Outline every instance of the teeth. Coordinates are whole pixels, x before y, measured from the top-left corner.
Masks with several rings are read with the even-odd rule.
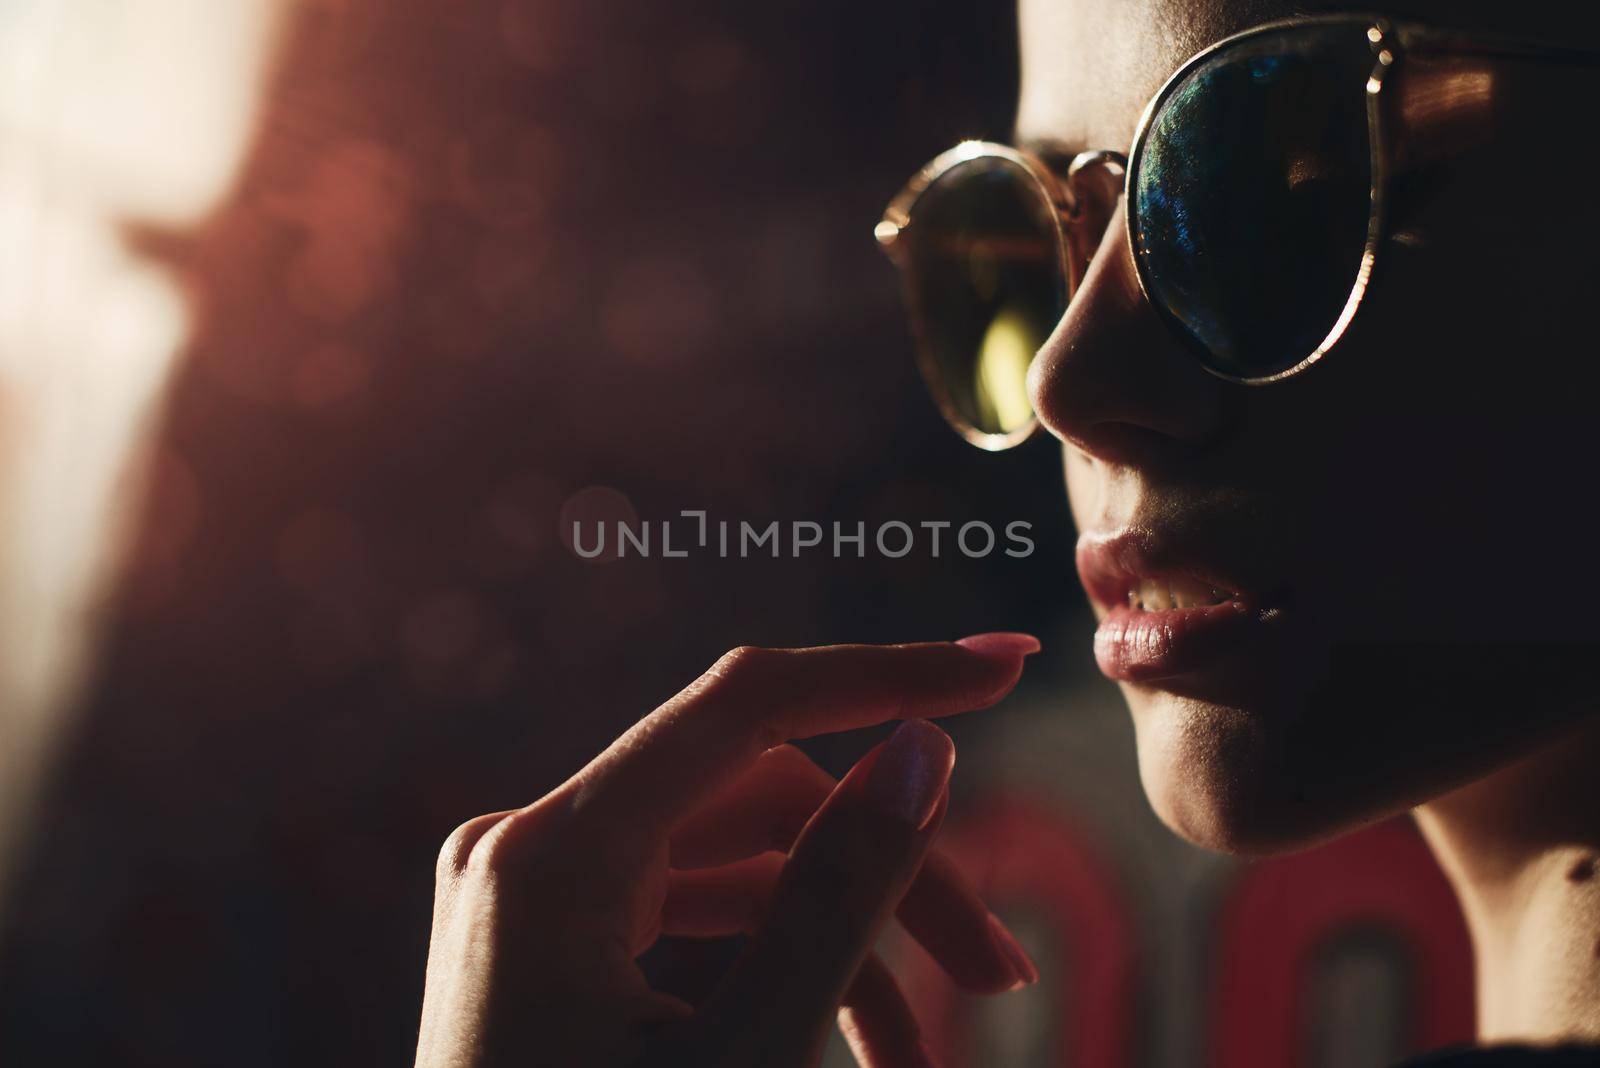
[[[1169,589],[1166,583],[1162,581],[1148,579],[1141,582],[1139,588],[1139,606],[1142,610],[1153,612],[1163,611],[1173,607]]]
[[[1232,599],[1233,594],[1184,576],[1176,576],[1162,579],[1144,579],[1128,591],[1128,606],[1141,611],[1154,612],[1221,604]]]

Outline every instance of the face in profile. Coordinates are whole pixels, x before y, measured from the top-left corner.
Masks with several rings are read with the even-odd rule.
[[[1101,624],[1095,647],[1100,668],[1119,683],[1134,716],[1142,781],[1158,814],[1179,833],[1211,847],[1250,851],[1301,845],[1480,780],[1561,737],[1585,711],[1577,696],[1594,634],[1588,514],[1593,345],[1581,322],[1595,276],[1581,249],[1595,237],[1593,210],[1535,197],[1514,160],[1530,139],[1556,135],[1562,82],[1515,66],[1483,74],[1473,90],[1505,112],[1488,132],[1524,131],[1517,145],[1466,137],[1459,153],[1431,158],[1408,187],[1404,227],[1385,238],[1371,288],[1339,342],[1303,373],[1266,385],[1242,385],[1211,374],[1143,296],[1120,209],[1112,216],[1075,295],[1030,368],[1031,402],[1042,424],[1062,441],[1070,505],[1081,535],[1079,565]],[[1189,56],[1224,36],[1291,12],[1262,3],[1023,0],[1020,14],[1023,74],[1016,141],[1066,155],[1095,148],[1127,152],[1147,100]],[[1221,625],[1151,625],[1184,616],[1224,615]],[[1439,19],[1462,18],[1459,5],[1438,4]],[[1229,145],[1197,142],[1192,151],[1226,153]]]

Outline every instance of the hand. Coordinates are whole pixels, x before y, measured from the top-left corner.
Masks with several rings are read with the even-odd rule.
[[[610,1066],[711,1065],[799,1068],[816,1064],[836,1013],[857,1060],[866,1068],[932,1064],[897,982],[871,948],[891,912],[961,986],[984,993],[1010,989],[1038,979],[1032,963],[932,843],[944,813],[955,750],[947,735],[925,719],[991,706],[1012,689],[1037,641],[1025,635],[987,634],[954,643],[732,651],[689,687],[635,725],[569,781],[528,807],[471,819],[452,834],[441,850],[417,1064],[421,1068],[482,1068],[493,1065]],[[704,1003],[697,1007],[650,988],[634,960],[662,935],[715,936],[749,933],[744,953]],[[902,718],[908,721],[836,782],[787,741]]]

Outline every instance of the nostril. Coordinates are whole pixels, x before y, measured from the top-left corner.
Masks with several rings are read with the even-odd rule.
[[[1067,310],[1028,368],[1028,395],[1041,426],[1095,458],[1121,465],[1202,450],[1222,436],[1241,405],[1236,394],[1246,390],[1209,374],[1144,299],[1127,245],[1123,212],[1118,211],[1106,229],[1105,236]]]
[[[1132,423],[1106,422],[1092,425],[1083,432],[1070,439],[1071,443],[1093,459],[1116,466],[1150,468],[1187,450],[1184,442]]]

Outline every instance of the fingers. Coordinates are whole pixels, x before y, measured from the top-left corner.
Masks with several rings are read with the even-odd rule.
[[[947,857],[932,850],[895,913],[907,931],[960,987],[980,994],[1013,990],[1038,981],[1039,970],[1000,920],[989,911]],[[662,912],[661,935],[709,938],[754,933],[772,911],[772,901],[786,858],[779,853],[767,853],[718,868],[671,872]]]
[[[786,853],[812,815],[837,785],[837,781],[796,747],[784,744],[762,753],[746,771],[671,831],[670,843],[671,865],[680,869],[703,868],[735,861],[772,849]]]
[[[765,922],[700,1012],[704,1040],[736,1053],[726,1063],[813,1063],[846,990],[921,863],[943,814],[955,751],[946,734],[926,721],[909,721],[855,767],[801,833],[780,878]],[[749,1028],[749,1020],[761,1018],[761,1028]]]
[[[786,858],[779,854],[768,853],[717,869],[674,873],[663,918],[663,934],[692,937],[714,937],[753,932],[767,913],[770,896]],[[847,990],[838,1011],[839,1026],[859,1065],[865,1068],[892,1068],[931,1065],[914,1015],[890,970],[874,952],[868,954]]]
[[[949,857],[935,849],[927,855],[921,869],[896,910],[896,916],[905,929],[961,987],[977,993],[994,993],[1016,989],[1039,981],[1038,968],[1002,922],[989,909]]]
[[[784,858],[773,855],[751,864],[727,864],[769,850],[788,851],[806,822],[836,786],[836,780],[796,748],[782,745],[763,754],[752,768],[671,833],[671,862],[676,869],[726,863],[714,873],[672,872],[664,915],[664,934],[708,936],[753,931],[766,911]],[[960,987],[977,992],[994,993],[1036,981],[1036,968],[952,862],[937,850],[932,850],[897,910],[898,919]],[[695,917],[695,929],[674,927],[681,918]]]
[[[934,1063],[924,1043],[915,1017],[893,974],[875,953],[870,953],[864,960],[845,996],[838,1013],[838,1026],[860,1068],[933,1068]]]
[[[792,650],[741,649],[727,655],[696,682],[635,725],[557,792],[579,826],[603,828],[613,835],[628,827],[643,835],[662,834],[745,770],[762,752],[788,740],[876,724],[893,718],[943,716],[988,706],[1010,691],[1020,676],[1024,657],[1038,648],[1037,640],[1025,635],[991,634],[949,643],[884,646],[837,646]]]
[[[768,911],[772,895],[787,859],[783,854],[769,852],[715,869],[670,872],[668,889],[663,903],[661,934],[668,936],[712,938],[754,932]]]

